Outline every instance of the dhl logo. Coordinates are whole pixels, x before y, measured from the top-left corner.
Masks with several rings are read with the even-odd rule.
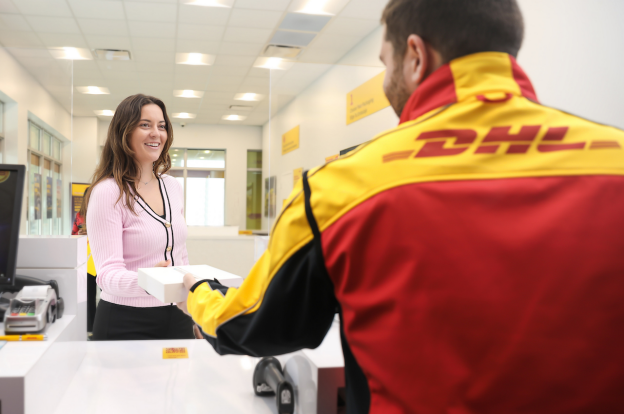
[[[448,129],[420,133],[415,141],[426,141],[419,151],[411,150],[394,152],[383,155],[383,163],[410,158],[416,152],[415,158],[434,157],[458,155],[467,151],[476,140],[478,135],[476,131],[471,129]],[[473,154],[496,154],[503,144],[508,144],[505,154],[526,154],[542,128],[541,124],[533,126],[522,126],[517,134],[510,134],[511,126],[491,128],[485,137],[475,149]],[[587,147],[591,150],[598,149],[622,149],[618,141],[591,141],[588,147],[587,142],[565,143],[563,141],[570,127],[550,127],[536,147],[538,152],[545,153],[559,151],[582,150]]]

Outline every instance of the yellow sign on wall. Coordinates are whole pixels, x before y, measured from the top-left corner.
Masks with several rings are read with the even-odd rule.
[[[302,177],[303,169],[303,168],[298,168],[293,170],[293,188],[297,183]]]
[[[282,155],[292,151],[299,148],[300,132],[300,127],[298,126],[283,134],[282,139]]]
[[[348,125],[363,118],[389,106],[390,104],[385,95],[383,89],[384,71],[358,87],[347,94],[346,124]]]

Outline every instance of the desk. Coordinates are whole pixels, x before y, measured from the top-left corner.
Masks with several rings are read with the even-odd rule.
[[[91,414],[184,413],[189,414],[209,412],[235,414],[263,414],[276,413],[274,397],[256,397],[252,387],[252,374],[258,359],[245,356],[219,356],[205,340],[163,340],[159,341],[119,341],[86,343],[86,355],[74,378],[64,395],[55,412],[59,414]],[[162,359],[162,349],[166,347],[188,347],[189,359]]]

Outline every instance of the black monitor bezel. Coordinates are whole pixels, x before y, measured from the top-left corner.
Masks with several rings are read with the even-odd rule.
[[[17,189],[16,187],[17,196],[14,201],[12,222],[14,223],[11,229],[9,250],[7,272],[8,277],[0,280],[0,288],[4,286],[10,286],[14,285],[15,281],[17,258],[19,239],[19,235],[21,223],[21,216],[26,170],[25,165],[0,164],[0,170],[5,171],[13,171],[17,172]]]

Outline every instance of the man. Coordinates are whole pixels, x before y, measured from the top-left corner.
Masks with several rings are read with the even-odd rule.
[[[188,309],[207,340],[222,354],[272,355],[319,346],[337,309],[340,313],[347,389],[347,410],[351,413],[612,413],[624,408],[624,306],[621,298],[624,287],[624,132],[540,105],[530,82],[515,60],[523,35],[522,17],[515,0],[390,0],[381,18],[386,30],[380,58],[387,67],[384,89],[402,123],[341,159],[311,170],[296,187],[273,229],[269,248],[239,289],[227,289],[212,281],[189,284]]]

